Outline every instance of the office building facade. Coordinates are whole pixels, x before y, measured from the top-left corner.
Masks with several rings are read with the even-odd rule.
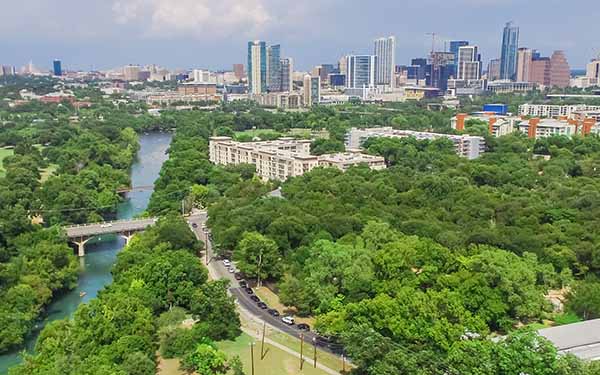
[[[391,86],[393,80],[395,65],[395,55],[396,41],[394,35],[386,38],[379,38],[374,41],[374,56],[376,56],[376,76],[375,81],[376,85],[382,85]]]
[[[587,78],[594,80],[599,84],[600,84],[600,54],[598,57],[587,64],[586,75]]]
[[[550,59],[550,86],[553,87],[564,88],[569,87],[570,83],[570,67],[567,60],[566,56],[563,51],[555,51],[552,55]]]
[[[458,58],[457,77],[460,80],[479,80],[481,77],[481,64],[480,57],[478,53],[478,46],[463,46],[459,48]]]
[[[248,42],[248,57],[247,68],[249,91],[250,94],[260,94],[267,91],[267,62],[266,43],[263,41],[255,41]]]
[[[284,58],[280,60],[280,67],[281,79],[280,77],[281,85],[281,90],[279,91],[285,92],[289,92],[293,90],[293,82],[292,78],[293,74],[293,62],[292,58]]]
[[[377,57],[372,55],[351,55],[347,57],[347,66],[346,87],[353,89],[373,87],[376,81],[375,73],[377,61]]]
[[[531,73],[533,58],[533,51],[528,48],[519,48],[517,55],[517,65],[516,82],[529,82],[531,78]]]
[[[304,106],[309,107],[317,104],[320,102],[321,92],[320,93],[321,81],[320,76],[313,76],[306,74],[303,80],[303,90]]]
[[[245,76],[244,65],[242,64],[233,64],[233,71],[237,80],[242,80]]]
[[[271,45],[273,46],[268,46],[266,51],[267,55],[267,90],[273,92],[281,91],[281,49],[280,45]]]
[[[495,81],[500,79],[500,59],[491,59],[488,65],[487,73],[487,77],[489,81]]]
[[[515,80],[517,67],[517,57],[519,38],[519,28],[513,25],[511,21],[504,26],[501,53],[500,80]]]
[[[57,59],[53,61],[53,72],[54,76],[62,76],[62,64],[60,60]]]
[[[458,65],[458,56],[459,48],[464,46],[468,46],[470,41],[466,41],[462,40],[464,41],[450,41],[450,51],[454,56],[454,65]]]

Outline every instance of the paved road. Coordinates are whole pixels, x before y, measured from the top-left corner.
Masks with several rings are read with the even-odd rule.
[[[134,232],[143,230],[155,224],[156,220],[155,218],[150,218],[146,219],[140,219],[124,220],[102,223],[95,223],[65,227],[68,238],[74,238],[113,233],[120,233],[130,231]]]
[[[298,338],[303,334],[305,342],[311,343],[316,339],[317,335],[312,332],[306,332],[296,329],[296,326],[290,326],[282,322],[280,317],[276,318],[268,314],[267,310],[260,309],[257,305],[244,290],[240,288],[238,281],[234,278],[233,274],[229,273],[222,262],[213,257],[212,244],[208,237],[208,228],[202,228],[208,218],[206,212],[199,212],[188,217],[188,221],[192,227],[192,229],[198,238],[207,244],[209,255],[209,269],[219,278],[224,278],[230,280],[231,284],[229,291],[243,308],[255,317],[275,328],[291,336]],[[339,355],[339,352],[334,351],[327,347],[320,346],[320,349]],[[192,225],[196,223],[196,228]]]

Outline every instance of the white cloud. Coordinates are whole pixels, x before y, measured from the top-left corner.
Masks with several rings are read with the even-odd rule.
[[[208,37],[217,39],[237,34],[251,36],[263,31],[272,20],[272,16],[269,12],[266,0],[114,0],[112,8],[117,23],[139,25],[149,36],[175,36]]]

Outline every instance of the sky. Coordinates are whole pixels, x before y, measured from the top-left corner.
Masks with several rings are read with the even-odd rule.
[[[49,69],[54,58],[60,59],[66,69],[107,69],[128,64],[157,64],[168,68],[231,69],[232,63],[246,63],[247,41],[258,39],[282,46],[282,56],[293,58],[297,69],[307,70],[320,63],[335,63],[342,55],[352,53],[372,53],[374,38],[391,35],[397,38],[396,64],[409,64],[411,58],[427,56],[432,44],[431,32],[438,34],[436,50],[444,50],[444,40],[467,40],[480,47],[485,66],[490,59],[499,57],[503,26],[508,21],[514,21],[520,28],[520,46],[534,48],[549,56],[555,50],[565,50],[572,69],[585,68],[586,63],[600,53],[600,8],[595,0],[296,0],[3,0],[0,9],[0,63],[19,67],[31,61],[39,68]]]

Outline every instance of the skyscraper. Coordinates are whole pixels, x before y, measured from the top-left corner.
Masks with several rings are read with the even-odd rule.
[[[260,94],[267,91],[267,62],[266,45],[264,41],[256,41],[248,42],[248,59],[247,68],[249,91],[250,94]]]
[[[321,81],[319,76],[312,76],[308,74],[304,76],[303,83],[303,96],[304,104],[307,108],[320,102],[320,87]]]
[[[487,77],[490,82],[491,81],[499,80],[500,78],[500,59],[491,59],[488,65],[487,73]]]
[[[481,77],[481,65],[480,56],[478,52],[478,47],[469,45],[470,46],[465,46],[459,47],[458,58],[457,79],[462,80],[479,80]]]
[[[567,61],[567,59],[563,51],[554,51],[550,59],[550,86],[555,87],[564,88],[569,87],[570,83],[570,67]]]
[[[123,68],[123,72],[124,78],[127,81],[136,81],[140,79],[140,75],[141,67],[138,65],[128,65]]]
[[[292,78],[293,68],[293,60],[290,58],[284,58],[280,60],[281,70],[281,91],[285,92],[289,92],[293,90],[293,82]]]
[[[550,58],[546,57],[542,57],[536,53],[533,58],[531,67],[530,76],[530,82],[533,82],[543,86],[550,86]]]
[[[346,68],[347,72],[346,84],[347,88],[360,88],[371,87],[375,85],[375,74],[377,59],[377,57],[372,55],[349,55],[347,58]]]
[[[267,87],[268,91],[276,92],[281,90],[281,61],[280,45],[278,44],[267,47],[266,54],[267,52]]]
[[[244,65],[242,64],[233,64],[233,69],[235,76],[238,80],[241,80],[244,76],[245,75],[244,70]]]
[[[376,85],[391,85],[395,67],[395,36],[391,36],[386,38],[379,38],[374,41],[374,54],[377,58],[376,71]]]
[[[517,67],[516,82],[529,82],[531,78],[531,72],[533,60],[533,50],[526,48],[519,48],[517,56]]]
[[[62,70],[61,61],[57,59],[56,58],[53,62],[53,72],[54,76],[62,76]]]
[[[454,65],[458,65],[458,52],[460,47],[469,45],[469,43],[470,42],[462,40],[464,41],[450,41],[450,52],[454,54]]]
[[[503,34],[501,53],[500,79],[505,80],[515,80],[516,76],[517,56],[517,52],[519,40],[519,28],[515,26],[514,27],[512,22],[508,22],[505,26]]]

